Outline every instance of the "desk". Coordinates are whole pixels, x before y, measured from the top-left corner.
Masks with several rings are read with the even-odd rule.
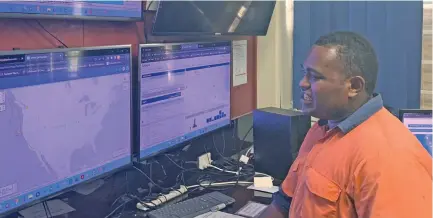
[[[76,211],[56,217],[63,218],[103,218],[111,212],[115,207],[112,208],[111,205],[118,197],[125,193],[127,188],[130,190],[136,190],[144,180],[142,176],[136,171],[132,169],[128,169],[117,173],[106,180],[103,186],[88,196],[84,196],[74,192],[68,192],[56,198],[63,200],[71,206],[76,209]],[[222,211],[229,213],[234,213],[250,201],[254,201],[266,204],[270,203],[271,199],[257,198],[254,197],[254,191],[246,189],[247,186],[229,186],[227,189],[220,192],[232,197],[237,201],[234,204],[227,207]],[[144,213],[136,209],[135,206],[137,201],[133,200],[132,202],[127,204],[121,213],[117,213],[117,216],[111,216],[114,218],[129,218],[146,217]],[[206,193],[205,191],[188,194],[188,198],[194,197]],[[8,216],[8,218],[16,218],[17,214]],[[126,180],[128,177],[128,183]]]

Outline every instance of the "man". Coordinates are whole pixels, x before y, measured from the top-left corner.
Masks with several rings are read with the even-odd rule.
[[[282,184],[280,190],[274,197],[273,202],[260,217],[283,218],[337,218],[432,218],[432,160],[428,153],[417,140],[401,122],[384,108],[381,96],[373,93],[377,77],[378,69],[377,57],[370,43],[360,35],[350,32],[335,32],[321,37],[315,44],[303,65],[304,76],[299,85],[302,90],[301,100],[304,112],[320,119],[309,131],[301,147],[297,158],[292,165],[286,178]]]

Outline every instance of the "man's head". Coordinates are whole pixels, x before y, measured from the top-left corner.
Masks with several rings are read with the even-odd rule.
[[[349,115],[367,101],[374,91],[378,72],[378,61],[374,50],[372,46],[364,37],[352,32],[335,32],[322,36],[316,41],[302,67],[304,76],[299,85],[302,91],[301,99],[303,106],[303,111],[310,115],[321,119],[336,120],[343,119]]]

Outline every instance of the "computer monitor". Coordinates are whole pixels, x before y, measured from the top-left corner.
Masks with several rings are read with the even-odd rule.
[[[4,52],[0,53],[0,173],[0,216],[37,202],[67,190],[76,185],[84,183],[131,164],[131,94],[130,75],[131,67],[130,46],[116,46],[112,47],[97,47],[91,48]]]
[[[272,0],[261,1],[257,0],[231,1],[217,1],[208,0],[204,1],[161,1],[160,0],[152,29],[152,35],[250,35],[266,35],[269,26],[276,2]]]
[[[140,159],[149,157],[199,136],[230,124],[231,52],[231,42],[205,42],[203,43],[191,43],[169,44],[140,45],[140,65],[139,69],[140,89]]]
[[[0,17],[17,18],[57,18],[62,19],[67,18],[109,20],[138,20],[142,19],[143,12],[142,7],[142,1],[130,0],[100,1],[93,1],[61,0],[53,1],[34,0],[30,1],[0,1]]]
[[[400,119],[409,130],[414,134],[424,147],[428,151],[431,156],[432,154],[432,116],[432,110],[400,110],[399,115]]]

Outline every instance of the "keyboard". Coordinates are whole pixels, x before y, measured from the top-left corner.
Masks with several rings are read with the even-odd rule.
[[[148,218],[193,218],[202,214],[212,211],[217,211],[222,209],[226,206],[234,203],[235,199],[232,198],[219,192],[212,192],[177,203],[170,205],[168,205],[150,212],[148,214]]]

